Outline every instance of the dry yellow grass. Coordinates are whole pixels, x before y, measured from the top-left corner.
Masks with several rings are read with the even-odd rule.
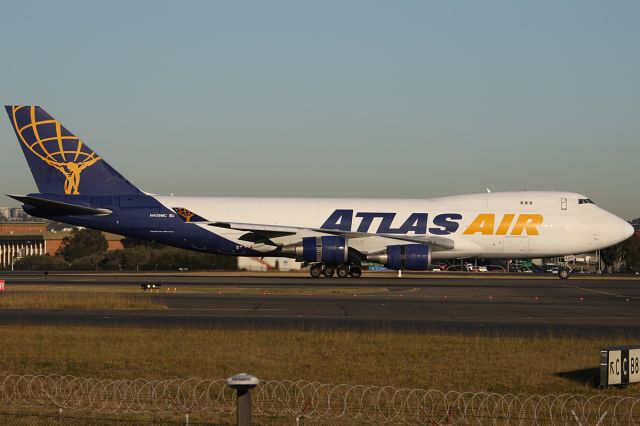
[[[402,387],[435,388],[443,390],[539,393],[572,393],[593,394],[603,392],[618,395],[636,395],[638,388],[598,390],[592,383],[596,378],[600,345],[631,342],[576,338],[455,336],[377,331],[361,332],[331,331],[304,331],[160,329],[142,329],[38,326],[34,327],[0,327],[0,371],[25,374],[51,373],[114,378],[227,377],[238,372],[249,372],[263,379],[301,379],[319,382],[388,385]]]
[[[14,293],[8,292],[0,295],[0,308],[29,309],[84,309],[89,310],[112,309],[165,309],[166,305],[147,298],[114,294],[62,292],[46,291],[48,292],[18,292]]]

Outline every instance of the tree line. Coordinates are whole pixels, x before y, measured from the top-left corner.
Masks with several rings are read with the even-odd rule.
[[[60,246],[55,255],[36,255],[23,257],[15,263],[15,270],[47,270],[56,271],[60,270],[125,271],[210,270],[237,270],[237,261],[234,257],[214,254],[196,252],[149,242],[132,238],[126,238],[122,239],[123,249],[108,251],[108,243],[102,231],[87,229],[73,229],[69,236],[64,237]]]
[[[640,218],[632,220],[631,223],[637,231],[635,234],[628,239],[618,244],[601,251],[601,258],[607,272],[640,273]]]

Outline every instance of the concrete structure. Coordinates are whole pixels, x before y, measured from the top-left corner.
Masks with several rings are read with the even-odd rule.
[[[39,255],[45,254],[46,250],[46,243],[42,235],[34,235],[8,236],[4,235],[0,237],[0,267],[6,267],[11,266],[13,262],[24,256]]]
[[[46,224],[39,222],[15,222],[11,223],[0,223],[0,267],[9,267],[16,261],[23,256],[38,255],[46,254],[46,243],[44,236],[47,231]]]

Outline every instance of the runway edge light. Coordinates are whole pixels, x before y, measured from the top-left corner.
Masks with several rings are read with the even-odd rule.
[[[634,383],[640,382],[640,345],[626,345],[624,346],[609,346],[601,348],[600,355],[600,387],[613,386],[625,386]]]

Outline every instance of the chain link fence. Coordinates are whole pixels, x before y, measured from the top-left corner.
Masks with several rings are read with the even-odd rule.
[[[286,381],[263,381],[251,392],[254,424],[345,424],[486,425],[640,425],[640,398],[607,396],[502,394],[478,392],[445,392],[434,390],[307,382]],[[235,424],[236,394],[222,379],[117,380],[51,375],[0,375],[0,423],[32,425],[67,424],[89,425],[134,424]]]

